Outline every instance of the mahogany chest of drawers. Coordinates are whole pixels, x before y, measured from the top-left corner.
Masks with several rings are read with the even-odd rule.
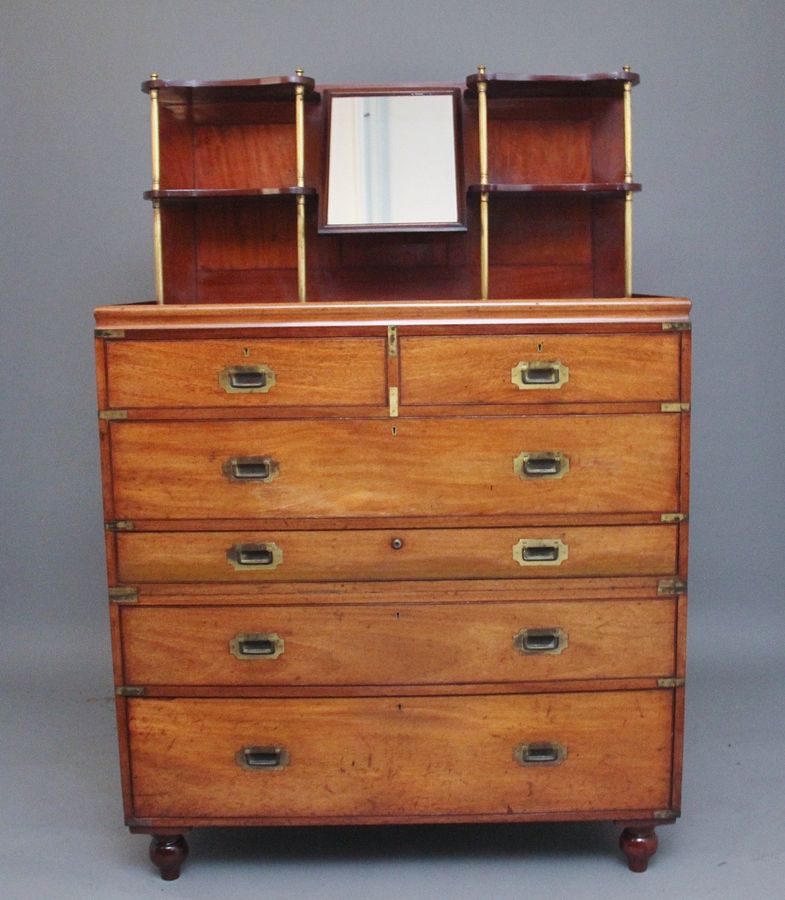
[[[684,664],[689,341],[687,300],[654,298],[625,303],[568,301],[424,305],[281,305],[274,308],[130,306],[97,310],[99,392],[111,606],[126,818],[132,830],[154,833],[154,854],[170,878],[183,855],[183,832],[201,825],[618,819],[627,826],[623,843],[637,865],[652,851],[653,825],[678,816]]]
[[[690,335],[687,299],[633,295],[631,97],[635,72],[562,76],[493,75],[481,67],[461,85],[320,86],[302,74],[228,82],[164,81],[154,74],[142,87],[150,95],[156,303],[97,309],[96,341],[108,573],[125,817],[132,831],[152,834],[151,855],[165,880],[176,878],[188,850],[183,834],[195,826],[612,820],[622,824],[621,846],[633,871],[643,871],[656,848],[655,828],[680,814],[686,607]]]

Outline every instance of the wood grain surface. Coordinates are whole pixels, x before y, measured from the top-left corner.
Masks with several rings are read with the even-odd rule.
[[[626,691],[597,693],[459,697],[275,700],[133,699],[128,701],[134,812],[137,817],[182,816],[296,816],[501,813],[666,807],[670,796],[672,703],[671,691]],[[240,767],[234,756],[245,747],[281,747],[289,752],[290,764],[281,770],[253,771]],[[566,747],[567,757],[560,765],[522,766],[513,757],[518,744],[555,741]]]

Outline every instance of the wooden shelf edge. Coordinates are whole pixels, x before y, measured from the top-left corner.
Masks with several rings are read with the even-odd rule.
[[[537,183],[493,183],[485,184],[473,183],[468,185],[467,192],[471,194],[494,193],[558,193],[577,194],[582,193],[605,194],[618,194],[630,191],[637,192],[641,191],[641,184],[636,182],[594,182],[572,183],[555,183],[539,182]]]
[[[511,73],[488,73],[481,79],[487,83],[488,96],[532,96],[581,95],[601,94],[605,91],[621,94],[625,82],[636,85],[640,82],[640,75],[634,72],[616,71],[607,73],[591,73],[567,75],[538,75]],[[477,84],[480,78],[477,72],[466,77],[466,94],[477,95]]]
[[[315,80],[311,77],[295,74],[246,79],[220,80],[181,80],[149,79],[141,83],[141,91],[149,94],[151,90],[185,92],[206,92],[239,93],[250,96],[258,95],[258,99],[283,99],[294,98],[295,86],[302,85],[305,89],[305,97],[309,100],[319,100],[319,94],[315,90]]]
[[[179,202],[203,200],[262,199],[270,197],[291,196],[303,195],[308,196],[316,196],[318,190],[314,187],[280,186],[271,187],[214,189],[169,189],[149,190],[144,192],[143,197],[148,200],[173,201]]]

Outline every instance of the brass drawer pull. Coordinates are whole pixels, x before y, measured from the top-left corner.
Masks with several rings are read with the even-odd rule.
[[[562,452],[523,452],[514,459],[514,471],[521,479],[559,479],[568,473],[570,467],[569,458]]]
[[[283,559],[283,550],[272,542],[267,543],[251,543],[235,544],[227,550],[227,559],[234,568],[239,571],[258,569],[269,571],[280,565]]]
[[[558,539],[523,539],[518,541],[513,548],[513,559],[522,566],[559,566],[569,557],[569,547]]]
[[[557,765],[563,762],[567,756],[567,749],[563,745],[553,742],[521,744],[515,749],[515,759],[521,766],[534,765]]]
[[[237,634],[229,643],[230,652],[237,658],[243,660],[275,660],[283,654],[285,649],[284,640],[274,633]]]
[[[521,390],[530,389],[559,389],[569,381],[569,368],[558,361],[543,361],[520,362],[511,369],[511,382]]]
[[[266,393],[276,384],[276,376],[272,369],[265,365],[238,365],[224,368],[219,374],[219,386],[228,393]]]
[[[559,655],[568,647],[568,634],[560,628],[536,628],[522,630],[515,635],[513,642],[515,649],[523,655],[538,654]]]
[[[222,472],[230,481],[268,483],[274,480],[279,475],[279,464],[270,457],[242,457],[228,460],[222,465]]]
[[[244,747],[236,753],[235,758],[237,764],[244,768],[256,771],[271,771],[283,769],[289,762],[289,754],[284,748],[268,746],[264,747],[258,746]]]

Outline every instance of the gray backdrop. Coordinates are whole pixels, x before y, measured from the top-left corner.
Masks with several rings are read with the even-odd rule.
[[[693,465],[690,652],[684,820],[661,833],[661,852],[647,875],[635,880],[614,856],[605,826],[386,831],[198,836],[187,880],[166,889],[178,896],[212,896],[229,868],[240,896],[274,866],[277,887],[269,896],[436,896],[513,896],[530,889],[643,896],[689,884],[693,896],[781,896],[782,845],[775,826],[783,824],[782,718],[785,558],[784,412],[783,52],[785,5],[781,0],[572,0],[239,2],[1,1],[0,6],[2,334],[2,687],[2,828],[0,864],[12,896],[140,896],[160,890],[143,864],[142,838],[129,838],[122,829],[112,716],[91,338],[93,306],[151,297],[151,213],[140,193],[149,185],[148,104],[138,85],[154,69],[165,78],[226,78],[291,72],[300,64],[320,82],[460,81],[481,62],[492,71],[557,72],[606,71],[629,62],[643,77],[633,96],[635,178],[645,186],[635,205],[635,290],[691,296],[694,301]]]

